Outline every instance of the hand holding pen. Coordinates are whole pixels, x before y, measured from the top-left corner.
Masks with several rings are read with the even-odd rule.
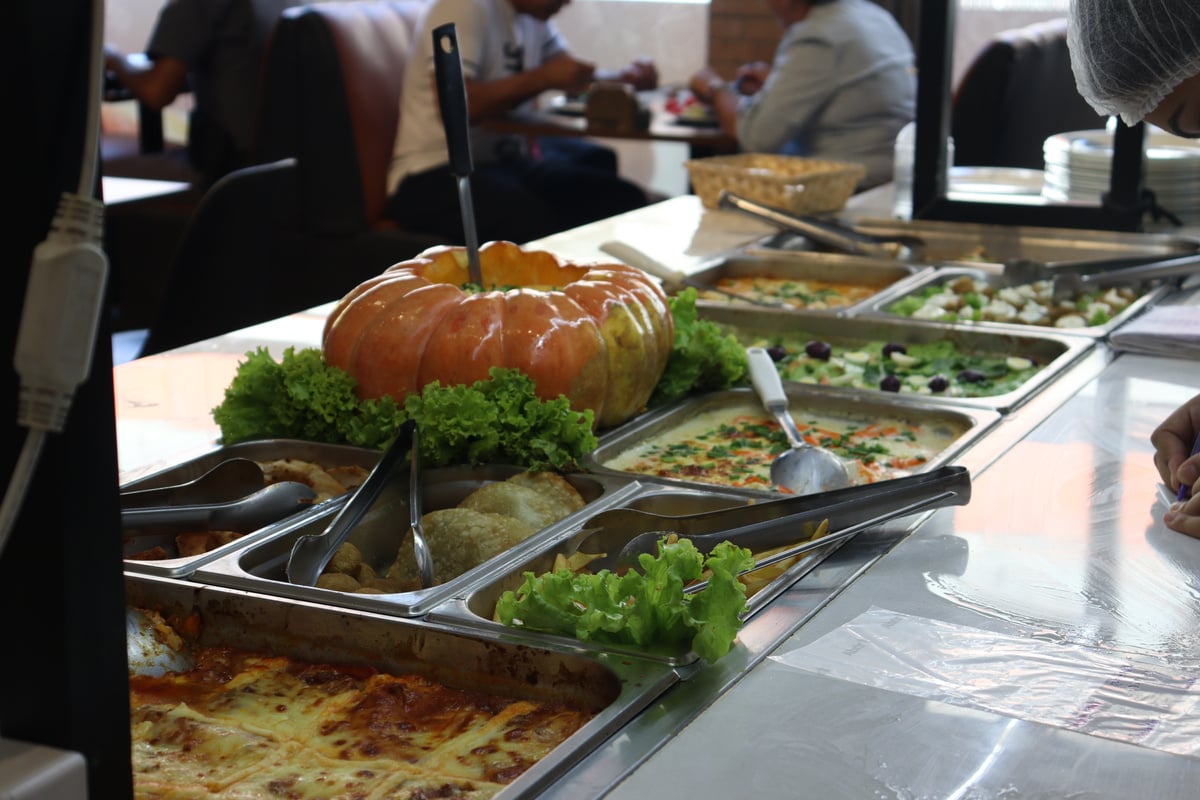
[[[1176,486],[1176,500],[1163,517],[1164,524],[1174,530],[1200,539],[1200,500],[1193,496],[1192,489],[1200,478],[1200,420],[1200,394],[1197,394],[1170,414],[1151,434],[1151,441],[1155,448],[1154,463],[1164,484],[1169,487]]]

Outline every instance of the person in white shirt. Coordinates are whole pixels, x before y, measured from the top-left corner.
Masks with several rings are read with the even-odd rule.
[[[479,123],[531,105],[537,96],[552,89],[578,94],[600,79],[628,82],[636,88],[653,88],[658,76],[652,63],[639,60],[621,72],[606,72],[572,55],[551,19],[567,0],[434,0],[426,9],[416,31],[416,43],[406,69],[400,107],[400,122],[388,178],[389,195],[388,216],[405,228],[442,235],[456,242],[464,241],[457,182],[450,171],[448,151],[435,88],[432,31],[445,23],[454,23],[464,77],[471,128],[473,170],[469,180],[479,241],[506,240],[521,243],[646,205],[646,191],[617,174],[614,158],[592,160],[586,147],[544,158],[532,151],[527,137],[486,132]]]
[[[785,30],[771,64],[757,62],[741,66],[734,82],[726,82],[709,66],[693,74],[688,86],[697,98],[712,105],[725,133],[735,137],[742,152],[773,153],[863,164],[868,171],[858,188],[863,189],[892,180],[895,138],[904,125],[915,119],[916,101],[915,58],[910,40],[891,13],[869,0],[765,0]]]

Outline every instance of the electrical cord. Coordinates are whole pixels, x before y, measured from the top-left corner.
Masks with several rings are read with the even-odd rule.
[[[93,0],[88,97],[84,145],[77,193],[63,193],[47,236],[34,250],[13,361],[20,379],[17,423],[28,430],[0,509],[0,557],[10,536],[37,465],[48,433],[59,433],[64,429],[76,389],[89,376],[109,267],[103,245],[104,204],[92,196],[98,172],[100,102],[103,76],[104,0]]]

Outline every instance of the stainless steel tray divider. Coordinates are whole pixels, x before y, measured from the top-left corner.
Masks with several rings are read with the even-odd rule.
[[[318,517],[314,516],[274,531],[270,536],[256,540],[251,547],[242,548],[204,565],[192,575],[194,580],[205,583],[341,607],[405,617],[422,616],[473,582],[507,566],[572,530],[581,519],[622,502],[637,492],[637,481],[628,476],[611,473],[600,475],[581,473],[576,479],[594,481],[605,489],[602,494],[579,511],[543,529],[504,553],[444,583],[421,590],[389,594],[350,593],[288,583],[282,571],[293,542],[304,533],[320,532],[332,517],[333,509]]]

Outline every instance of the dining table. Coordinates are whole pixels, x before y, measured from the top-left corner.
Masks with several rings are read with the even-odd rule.
[[[535,137],[544,136],[588,137],[638,141],[659,141],[687,145],[691,158],[698,158],[736,153],[738,149],[736,137],[725,134],[711,117],[690,117],[668,110],[672,96],[681,96],[686,90],[669,88],[636,92],[638,104],[649,112],[648,123],[645,127],[634,125],[596,125],[587,118],[585,101],[570,98],[560,93],[546,93],[532,109],[512,112],[506,116],[483,123],[484,128],[493,132]]]
[[[539,792],[543,798],[640,798],[795,797],[856,800],[1048,798],[1192,800],[1200,788],[1200,540],[1169,530],[1161,520],[1169,502],[1153,463],[1150,433],[1169,413],[1200,390],[1200,363],[1185,358],[1125,351],[1103,337],[1050,383],[1001,419],[954,460],[973,476],[970,502],[870,529],[844,544],[747,621],[729,655],[686,671],[679,682]],[[217,447],[220,432],[210,416],[246,353],[261,346],[278,356],[287,348],[318,347],[329,306],[321,306],[114,368],[118,462],[123,483]],[[601,245],[620,239],[688,274],[775,231],[771,226],[732,211],[707,208],[688,194],[526,244],[580,261],[609,259]],[[1160,301],[1200,310],[1200,291],[1193,280]]]

